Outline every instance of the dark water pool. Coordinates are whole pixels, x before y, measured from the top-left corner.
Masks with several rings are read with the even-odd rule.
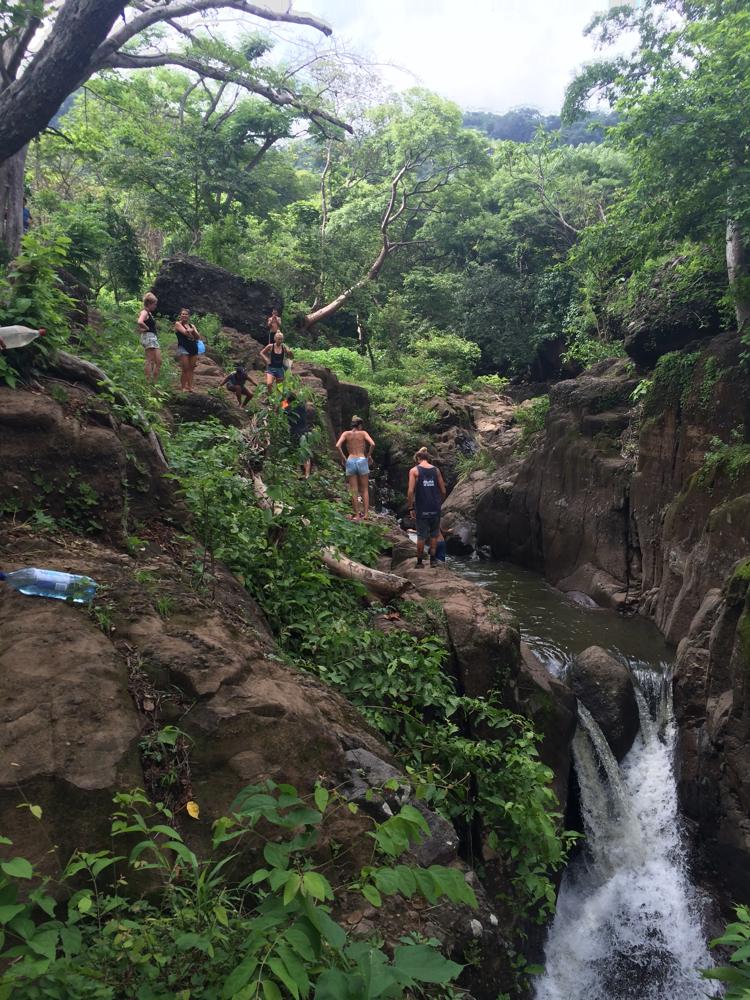
[[[504,605],[519,618],[523,638],[552,673],[558,676],[579,652],[592,645],[599,645],[624,658],[633,666],[639,665],[659,669],[674,658],[674,650],[664,639],[654,624],[639,616],[626,618],[611,610],[583,606],[549,584],[538,574],[507,563],[484,560],[451,558],[448,565],[451,569],[498,595]]]

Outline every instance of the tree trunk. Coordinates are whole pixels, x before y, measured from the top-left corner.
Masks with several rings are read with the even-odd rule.
[[[23,148],[0,164],[0,243],[5,247],[8,260],[12,259],[19,253],[23,229],[24,172],[28,146]]]
[[[727,270],[730,288],[733,295],[738,332],[746,332],[750,327],[750,277],[746,250],[743,240],[741,227],[735,220],[729,219],[727,223],[726,244],[726,256]]]
[[[363,287],[370,281],[376,280],[388,255],[393,248],[389,243],[384,242],[382,249],[364,277],[327,304],[307,314],[304,318],[303,327],[308,330],[314,325],[327,319],[340,310],[356,291]]]
[[[325,547],[322,551],[320,557],[325,566],[335,575],[344,579],[349,579],[359,582],[379,596],[390,599],[400,596],[409,585],[410,581],[397,575],[372,569],[354,561],[331,547]]]
[[[91,73],[91,56],[107,36],[115,20],[127,4],[127,0],[66,0],[43,44],[21,76],[0,93],[0,162],[14,155],[46,127],[64,101]]]

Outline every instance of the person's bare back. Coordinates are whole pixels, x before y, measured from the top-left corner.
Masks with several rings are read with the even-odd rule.
[[[372,440],[367,432],[360,430],[348,430],[342,436],[342,443],[346,444],[348,457],[366,457],[367,453],[366,446],[372,445]]]

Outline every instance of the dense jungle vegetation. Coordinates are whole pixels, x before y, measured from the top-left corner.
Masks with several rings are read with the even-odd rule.
[[[422,402],[449,389],[513,378],[548,380],[624,353],[625,339],[646,328],[661,337],[688,326],[698,333],[747,324],[750,308],[745,236],[749,223],[750,4],[743,0],[647,0],[636,12],[622,6],[593,22],[604,56],[571,84],[560,120],[525,109],[497,117],[466,111],[423,89],[387,94],[368,68],[327,51],[277,57],[262,22],[248,19],[235,43],[167,22],[176,0],[123,17],[117,46],[71,51],[83,68],[47,114],[49,98],[35,102],[35,65],[26,48],[48,12],[35,0],[0,2],[0,149],[14,147],[0,165],[7,205],[0,223],[0,323],[46,327],[47,338],[26,351],[0,353],[0,381],[16,387],[60,347],[96,361],[108,373],[116,412],[161,431],[179,487],[195,518],[196,586],[210,586],[210,560],[221,559],[242,579],[269,619],[284,659],[342,691],[392,747],[422,798],[455,823],[470,862],[481,838],[513,864],[511,908],[541,918],[555,902],[551,878],[569,849],[530,725],[494,701],[461,697],[442,668],[448,656],[438,609],[410,610],[421,636],[379,630],[355,586],[331,580],[314,559],[320,545],[334,540],[350,556],[372,564],[382,542],[376,529],[350,526],[327,459],[312,489],[302,485],[284,416],[256,400],[280,460],[264,474],[279,511],[259,508],[244,475],[245,442],[239,432],[210,421],[167,432],[161,411],[175,381],[166,364],[159,385],[145,386],[133,318],[164,257],[185,252],[281,290],[285,334],[300,358],[319,361],[369,388],[382,420],[419,422]],[[113,833],[138,837],[126,854],[82,854],[61,870],[59,882],[74,885],[65,913],[55,903],[57,888],[36,884],[29,903],[17,890],[32,878],[31,866],[8,849],[0,866],[0,940],[11,969],[0,974],[0,997],[318,997],[461,996],[452,985],[461,968],[439,956],[434,941],[407,941],[391,956],[373,942],[352,942],[330,917],[335,891],[311,855],[327,809],[347,807],[321,786],[309,802],[287,786],[248,789],[215,833],[212,858],[199,860],[186,846],[165,803],[156,807],[138,793],[118,797]],[[396,861],[424,833],[422,816],[409,808],[373,830],[373,863],[351,887],[374,907],[395,893],[472,904],[472,891],[448,869],[422,870]],[[224,875],[224,857],[263,820],[287,838],[238,886]],[[147,868],[165,891],[162,899],[134,900],[99,887],[98,876],[121,863],[137,872]],[[26,123],[8,113],[15,77],[31,81]],[[92,324],[71,329],[71,297],[84,291]],[[26,195],[31,224],[22,237],[19,192]],[[465,732],[480,723],[497,739],[472,741]],[[168,57],[158,45],[166,34],[175,48]],[[198,324],[217,333],[217,319]],[[608,109],[590,112],[592,97]]]

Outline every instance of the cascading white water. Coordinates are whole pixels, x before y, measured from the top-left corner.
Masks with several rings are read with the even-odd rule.
[[[699,970],[712,964],[703,937],[696,896],[688,875],[681,840],[674,765],[675,730],[671,701],[671,679],[650,672],[636,688],[642,731],[619,767],[599,727],[582,706],[573,749],[587,841],[584,851],[568,867],[561,886],[556,913],[546,944],[545,972],[536,984],[535,1000],[696,1000],[720,994],[720,987],[701,978]],[[655,718],[651,713],[648,701],[654,702]]]

